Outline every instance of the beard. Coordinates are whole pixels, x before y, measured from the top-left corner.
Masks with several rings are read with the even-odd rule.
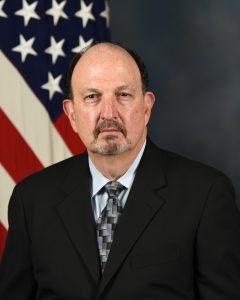
[[[93,153],[104,155],[114,155],[122,153],[130,150],[131,148],[131,143],[129,139],[127,137],[127,131],[125,127],[120,123],[114,119],[109,119],[111,120],[104,120],[99,124],[96,127],[93,132],[94,138],[93,144],[92,145],[92,149]],[[98,137],[101,132],[109,128],[114,129],[121,133],[124,138],[124,140],[120,140],[119,137],[110,133],[105,136],[101,142],[98,138]]]

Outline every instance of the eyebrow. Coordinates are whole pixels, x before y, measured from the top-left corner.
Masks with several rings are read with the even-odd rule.
[[[98,89],[92,88],[87,88],[83,90],[81,94],[90,93],[88,92],[94,93],[98,93],[99,95],[100,91]]]
[[[133,92],[137,91],[136,90],[133,86],[129,85],[122,85],[118,87],[114,90],[118,91],[127,90],[131,90]]]

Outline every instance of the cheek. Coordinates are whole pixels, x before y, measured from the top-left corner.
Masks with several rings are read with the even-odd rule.
[[[140,108],[134,108],[129,114],[125,113],[124,118],[125,116],[126,123],[128,126],[128,130],[133,131],[141,131],[145,124],[145,117],[144,110]]]
[[[89,135],[94,129],[96,125],[96,118],[94,114],[89,112],[82,111],[76,113],[76,125],[78,129],[78,132],[86,136],[87,135]]]
[[[139,109],[139,107],[135,109],[133,113],[132,119],[135,120],[136,118],[137,122],[139,122],[139,125],[143,123],[145,119],[145,111],[144,107],[140,107]]]

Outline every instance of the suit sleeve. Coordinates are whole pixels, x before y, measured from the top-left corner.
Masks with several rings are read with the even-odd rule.
[[[196,242],[196,281],[199,300],[240,300],[240,215],[235,202],[234,191],[231,182],[223,176],[216,179],[209,192],[198,228],[198,232]]]
[[[31,260],[30,245],[30,240],[27,227],[24,209],[18,185],[14,190],[10,200],[8,217],[9,219],[9,229],[5,248],[0,267],[0,299],[8,300],[13,299],[24,300],[36,299],[36,286],[34,278]]]

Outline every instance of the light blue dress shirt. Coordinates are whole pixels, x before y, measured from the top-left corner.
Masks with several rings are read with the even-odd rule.
[[[102,211],[106,205],[107,200],[108,196],[106,192],[105,192],[103,188],[109,180],[103,174],[98,171],[89,157],[89,166],[92,177],[91,198],[91,202],[93,211],[96,223]],[[121,183],[125,188],[119,195],[119,201],[121,201],[123,207],[124,207],[128,197],[136,172],[138,166],[144,151],[146,144],[146,140],[136,158],[126,172],[117,181]]]

